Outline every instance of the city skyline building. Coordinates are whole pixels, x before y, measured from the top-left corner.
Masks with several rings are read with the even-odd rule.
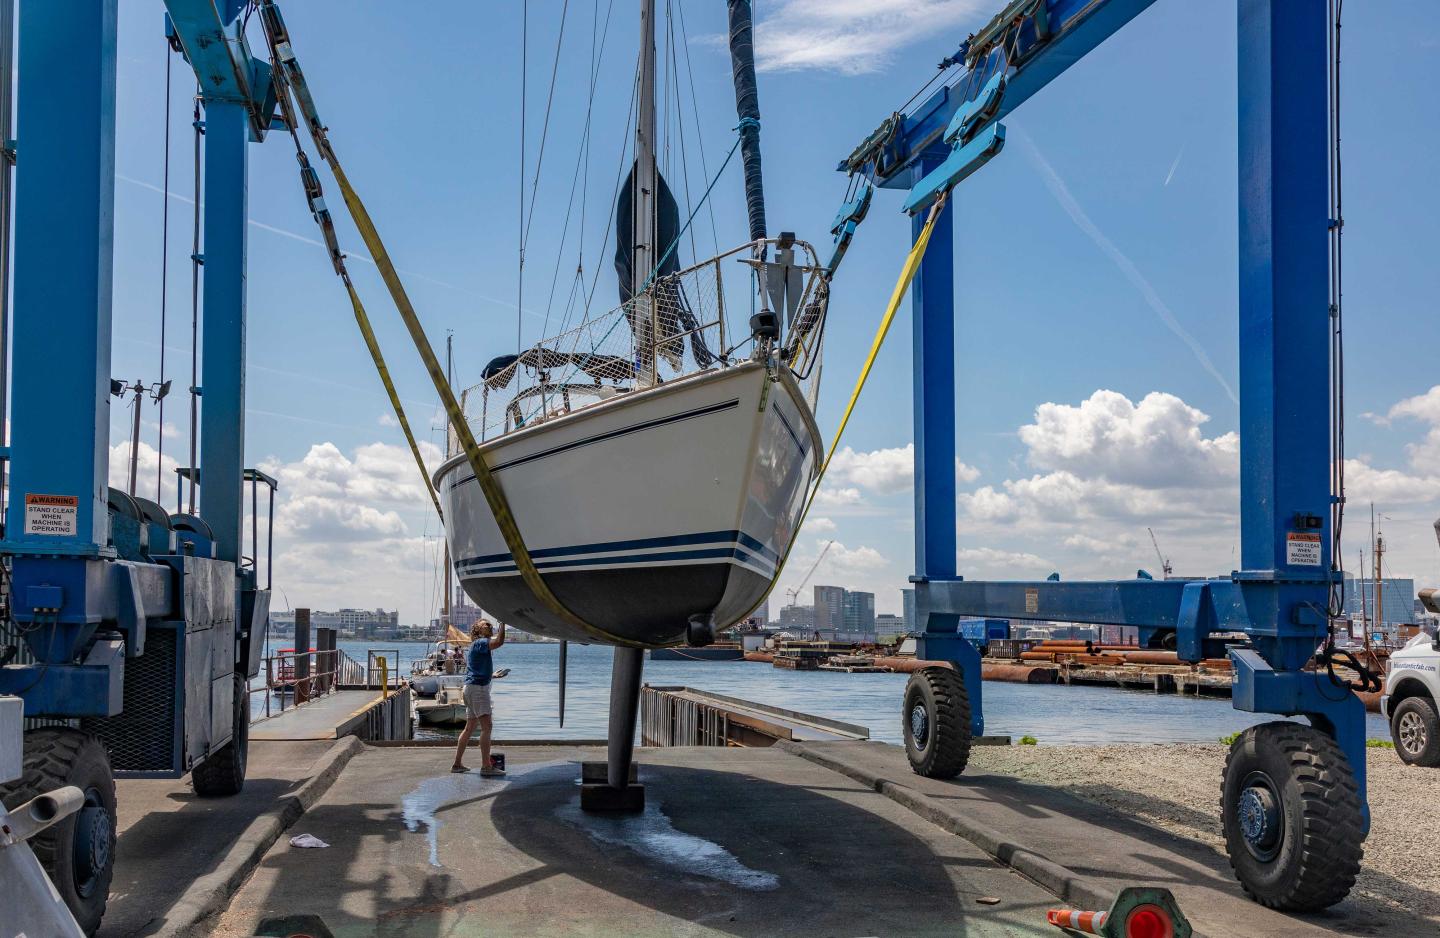
[[[813,589],[814,628],[818,630],[833,629],[840,629],[844,627],[845,602],[846,591],[843,587],[826,585],[815,585]]]
[[[845,632],[858,633],[873,633],[875,629],[874,593],[859,591],[845,591],[843,607],[843,624]]]

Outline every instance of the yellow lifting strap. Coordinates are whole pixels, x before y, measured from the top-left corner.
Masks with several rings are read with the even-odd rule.
[[[324,202],[321,184],[299,139],[288,67],[282,67],[281,44],[289,51],[283,23],[271,0],[267,0],[261,12],[261,19],[272,56],[276,100],[285,126],[294,144],[302,183],[313,218],[319,228],[334,269],[347,290],[356,320],[420,474],[426,490],[443,524],[443,512],[415,438],[362,302],[351,281],[331,215]]]
[[[925,225],[911,249],[894,288],[886,310],[879,324],[866,359],[858,376],[838,426],[796,526],[796,535],[787,546],[776,568],[770,589],[774,588],[817,495],[826,472],[836,452],[900,305],[910,286],[925,254],[935,225],[948,200],[948,189],[932,203]]]
[[[638,643],[610,633],[582,619],[559,600],[537,570],[505,496],[482,454],[386,249],[364,205],[350,183],[329,140],[281,17],[272,0],[263,0],[260,10],[275,66],[286,74],[281,93],[292,93],[318,152],[331,169],[351,216],[386,285],[445,409],[446,415],[526,585],[535,597],[553,614],[595,638],[612,644],[641,647]],[[385,367],[358,296],[347,280],[357,317],[378,368]]]
[[[341,274],[350,299],[357,323],[391,403],[423,480],[427,492],[442,523],[444,516],[435,490],[402,405],[365,309],[348,275]]]
[[[502,489],[484,459],[388,253],[364,205],[345,174],[319,116],[273,0],[263,0],[261,10],[273,57],[286,75],[281,94],[293,93],[318,152],[331,168],[349,212],[386,285],[439,396],[463,452],[526,585],[550,612],[595,638],[617,645],[640,647],[638,643],[607,632],[576,615],[557,598],[537,570]],[[949,192],[942,193],[932,205],[927,220],[904,265],[834,437],[804,505],[796,530],[798,537],[903,298],[913,281]],[[432,498],[436,498],[405,418],[365,310],[348,277],[342,274],[359,326],[405,431]],[[793,537],[779,560],[767,593],[773,589],[793,548]]]
[[[551,613],[598,639],[611,643],[639,647],[637,643],[605,631],[576,615],[555,596],[535,566],[503,491],[487,465],[477,443],[387,252],[364,205],[351,185],[331,147],[319,147],[330,166],[361,237],[374,260],[440,398],[450,424],[526,585]]]

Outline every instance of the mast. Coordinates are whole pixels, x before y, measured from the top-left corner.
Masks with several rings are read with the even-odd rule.
[[[443,628],[442,635],[447,638],[452,621],[452,610],[451,606],[453,593],[452,580],[452,568],[447,537],[444,549],[444,583],[445,597],[442,609]],[[446,382],[453,391],[453,331],[447,331]],[[447,421],[446,430],[445,452],[447,459],[450,455],[450,428]]]
[[[1385,549],[1382,533],[1376,532],[1372,553],[1374,562],[1373,584],[1375,601],[1375,631],[1384,632],[1383,605],[1383,556]],[[1370,637],[1367,632],[1367,646]]]
[[[634,255],[632,265],[632,293],[638,306],[635,317],[637,324],[644,323],[645,336],[637,335],[637,344],[651,346],[643,352],[642,380],[652,384],[655,380],[654,342],[658,332],[653,304],[641,296],[657,263],[656,224],[657,169],[655,155],[655,0],[641,0],[638,107],[635,141],[636,162],[633,192]]]

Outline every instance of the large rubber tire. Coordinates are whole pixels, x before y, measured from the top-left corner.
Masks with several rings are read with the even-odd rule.
[[[1391,720],[1391,733],[1397,754],[1404,763],[1426,767],[1440,766],[1440,718],[1432,701],[1425,697],[1411,697],[1404,700],[1394,709]]]
[[[971,712],[967,691],[961,676],[949,668],[931,667],[912,673],[905,690],[902,719],[907,756],[912,769],[917,774],[931,778],[948,779],[959,775],[966,767],[972,743]]]
[[[192,787],[197,795],[203,797],[226,797],[236,795],[243,789],[247,770],[249,714],[245,678],[237,673],[235,677],[234,709],[231,740],[193,769],[191,775]]]
[[[65,727],[52,727],[29,731],[24,738],[24,773],[19,781],[0,788],[0,796],[9,810],[38,795],[71,785],[79,788],[86,799],[81,809],[28,841],[32,849],[85,934],[93,935],[98,929],[106,907],[113,871],[116,837],[116,803],[114,782],[108,754],[96,735]]]
[[[1363,856],[1364,829],[1360,793],[1350,764],[1332,737],[1316,728],[1293,722],[1271,722],[1245,730],[1232,744],[1225,763],[1221,809],[1228,859],[1246,893],[1263,906],[1288,911],[1318,911],[1343,900],[1353,885]]]

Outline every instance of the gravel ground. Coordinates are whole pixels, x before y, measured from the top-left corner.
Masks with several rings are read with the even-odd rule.
[[[1221,775],[1228,746],[1215,745],[1133,745],[1094,747],[1050,747],[1042,746],[977,747],[972,753],[970,765],[983,770],[1017,776],[1029,782],[1052,786],[1116,809],[1168,831],[1210,845],[1223,855],[1224,848],[1218,811]],[[1367,763],[1372,824],[1358,881],[1349,901],[1403,909],[1440,924],[1440,828],[1435,823],[1431,795],[1440,780],[1440,770],[1405,766],[1391,749],[1370,749]]]

